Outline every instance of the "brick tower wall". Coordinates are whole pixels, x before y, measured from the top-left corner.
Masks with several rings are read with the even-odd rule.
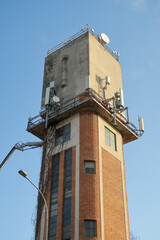
[[[97,222],[97,237],[91,239],[101,239],[100,220],[100,213],[99,190],[99,163],[98,140],[98,120],[97,115],[91,112],[82,112],[80,115],[80,218],[79,216],[80,231],[79,236],[80,236],[79,240],[85,239],[84,226],[84,220],[96,220]],[[86,159],[87,160],[95,161],[95,170],[96,174],[85,174],[84,168],[85,169],[84,163]]]
[[[45,185],[44,179],[47,179],[47,202],[49,207],[50,205],[51,176],[52,162],[52,156],[60,152],[59,178],[58,199],[57,226],[57,240],[61,240],[62,236],[64,191],[64,168],[65,150],[72,148],[72,195],[71,218],[71,240],[81,240],[85,239],[85,220],[96,220],[96,227],[97,237],[91,238],[93,240],[105,240],[109,239],[114,240],[129,240],[126,228],[129,232],[128,215],[124,170],[123,146],[121,134],[95,113],[88,111],[83,111],[59,123],[55,126],[50,126],[46,138],[46,143],[44,148],[42,164],[41,182]],[[55,147],[55,129],[67,124],[71,123],[71,139],[62,145]],[[106,126],[116,133],[117,147],[116,151],[107,146],[105,142],[104,128]],[[43,240],[43,236],[45,236],[45,222],[44,215],[40,213],[41,210],[39,206],[39,213],[42,218],[38,220],[37,231],[38,240]],[[85,161],[95,161],[95,174],[85,174]],[[44,185],[42,189],[46,189]]]

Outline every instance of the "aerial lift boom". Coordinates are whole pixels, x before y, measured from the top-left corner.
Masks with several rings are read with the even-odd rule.
[[[23,151],[36,148],[41,147],[42,147],[43,143],[44,142],[29,142],[25,143],[21,143],[23,144],[17,143],[16,143],[7,155],[0,165],[0,171],[9,158],[13,153],[16,149],[22,151]]]

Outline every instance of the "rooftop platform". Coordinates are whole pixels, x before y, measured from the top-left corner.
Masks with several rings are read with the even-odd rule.
[[[90,89],[87,90],[81,94],[65,102],[60,104],[60,106],[55,106],[54,109],[50,110],[45,110],[41,112],[41,114],[29,119],[27,129],[27,131],[31,133],[41,139],[44,140],[45,135],[47,127],[73,115],[74,114],[83,111],[91,111],[99,115],[105,119],[107,121],[121,133],[123,137],[123,142],[124,144],[132,141],[138,139],[138,131],[136,127],[131,123],[127,121],[123,114],[118,113],[117,112],[115,116],[113,109],[110,108],[109,105],[104,104],[104,99],[101,98],[94,90]]]

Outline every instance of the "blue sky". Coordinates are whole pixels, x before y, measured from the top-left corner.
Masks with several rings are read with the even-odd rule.
[[[138,126],[138,115],[144,116],[145,134],[138,140],[124,146],[130,226],[131,230],[136,236],[140,236],[142,240],[159,240],[160,208],[160,180],[159,133],[158,123],[160,116],[159,96],[160,80],[160,0],[101,0],[75,1],[71,0],[63,1],[22,0],[8,1],[0,0],[0,79],[1,83],[0,104],[1,117],[0,122],[1,139],[0,144],[0,162],[16,142],[38,141],[38,139],[26,131],[28,115],[34,116],[38,114],[40,109],[44,63],[44,59],[48,50],[80,30],[88,21],[90,26],[98,34],[105,32],[110,38],[109,47],[121,53],[120,60],[122,69],[125,103],[129,108],[130,120]],[[37,199],[37,191],[24,179],[16,172],[23,168],[28,174],[30,179],[38,186],[41,158],[41,149],[22,152],[15,152],[0,173],[0,239],[33,240],[35,212]]]

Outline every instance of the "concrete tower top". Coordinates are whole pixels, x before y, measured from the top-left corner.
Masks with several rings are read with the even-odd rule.
[[[60,99],[62,103],[63,102],[84,92],[86,89],[91,88],[96,92],[103,98],[105,93],[105,98],[111,98],[122,86],[121,67],[118,61],[118,57],[107,47],[106,49],[103,42],[101,42],[99,37],[90,30],[86,30],[80,32],[76,37],[69,40],[65,40],[64,44],[58,46],[48,51],[48,55],[45,60],[44,72],[43,87],[41,108],[43,109],[45,105],[46,88],[50,87],[50,83],[54,80],[54,87],[56,94]],[[105,87],[106,79],[110,79],[110,85],[108,85],[106,90]]]
[[[123,91],[121,69],[118,54],[110,50],[101,37],[95,34],[94,31],[87,27],[55,47],[49,50],[45,59],[43,84],[41,106],[41,110],[39,115],[33,118],[29,119],[27,130],[43,140],[47,125],[65,118],[75,113],[85,109],[94,112],[110,122],[118,131],[122,133],[124,143],[132,141],[138,138],[139,134],[139,130],[129,121],[128,112],[128,108],[124,106]]]

